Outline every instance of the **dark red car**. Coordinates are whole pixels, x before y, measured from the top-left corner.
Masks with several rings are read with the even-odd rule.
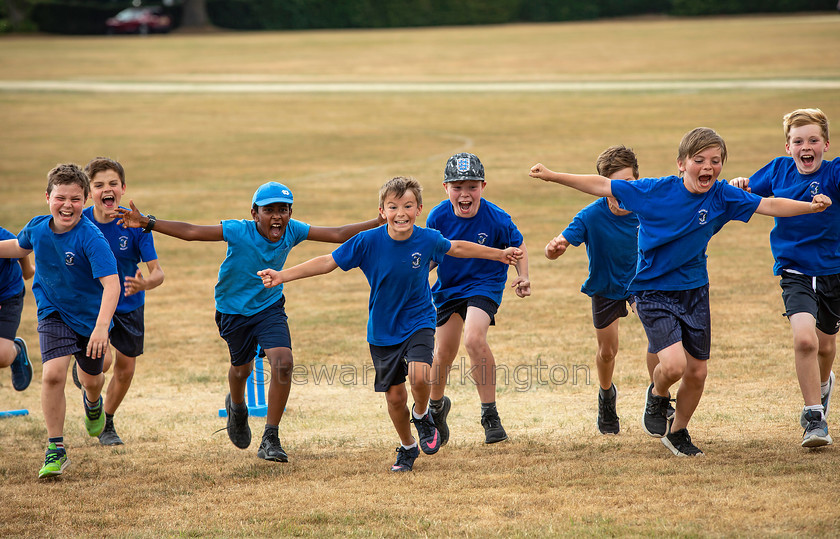
[[[111,18],[106,21],[107,32],[111,34],[116,33],[136,33],[140,34],[159,33],[165,33],[170,31],[172,27],[172,19],[167,15],[163,11],[160,7],[132,7],[121,11]]]

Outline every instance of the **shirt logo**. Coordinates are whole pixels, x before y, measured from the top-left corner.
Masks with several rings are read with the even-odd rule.
[[[488,234],[486,233],[479,233],[477,239],[477,243],[484,246],[488,238]]]
[[[65,252],[65,264],[68,266],[73,266],[75,261],[75,254],[72,252],[67,251],[69,252]]]
[[[708,215],[708,211],[704,209],[701,209],[698,213],[698,222],[701,226],[702,225],[706,224]]]
[[[457,170],[461,173],[465,173],[470,171],[470,159],[467,157],[462,157],[457,159]]]
[[[420,252],[416,252],[412,254],[412,268],[419,268],[421,265],[421,261],[422,255]]]
[[[820,186],[819,182],[815,181],[810,184],[809,189],[810,195],[813,196],[820,194]]]
[[[120,250],[124,250],[123,251],[128,249],[128,237],[126,236],[120,236],[119,239],[119,246]]]

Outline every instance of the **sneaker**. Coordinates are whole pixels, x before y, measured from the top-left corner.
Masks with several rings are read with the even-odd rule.
[[[681,429],[675,432],[670,432],[670,424],[672,421],[668,424],[669,430],[665,436],[661,438],[662,443],[675,455],[679,457],[687,456],[689,457],[700,456],[704,456],[703,452],[693,444],[686,428]]]
[[[429,410],[426,413],[422,418],[418,419],[414,418],[412,410],[412,415],[411,422],[414,423],[418,434],[418,444],[423,452],[430,455],[438,452],[440,445],[440,435]]]
[[[821,402],[823,406],[824,410],[824,417],[828,415],[830,401],[834,383],[835,381],[835,374],[831,370],[828,383],[828,389],[825,395],[822,396]],[[800,417],[800,423],[803,429],[807,429],[808,425],[808,421],[805,417],[805,412],[804,407]]]
[[[13,361],[11,365],[12,384],[15,390],[19,391],[23,391],[30,385],[33,375],[33,367],[28,357],[28,352],[26,342],[21,338],[15,338],[13,341],[19,345],[20,350]]]
[[[669,399],[668,405],[667,407],[666,416],[669,420],[673,418],[675,414],[675,408],[673,404],[672,406],[672,402],[676,402],[676,399]]]
[[[102,431],[98,436],[100,444],[106,446],[125,445],[121,439],[116,432],[112,421],[110,422],[106,420],[106,423]]]
[[[598,411],[597,422],[599,431],[603,434],[618,434],[620,430],[619,420],[616,411],[617,390],[614,383],[604,396],[605,392],[599,389],[598,400]]]
[[[227,414],[227,433],[232,443],[237,447],[243,449],[248,448],[251,442],[251,432],[248,420],[248,411],[246,407],[244,411],[238,413],[233,411],[231,396],[227,394],[225,402],[225,406]]]
[[[72,367],[72,379],[74,384],[78,389],[82,389],[82,387],[78,374],[78,369],[77,362],[74,360]]]
[[[280,462],[288,462],[288,458],[287,454],[282,447],[278,435],[271,432],[271,434],[265,433],[262,438],[260,446],[258,450],[258,457],[265,460]]]
[[[440,435],[440,445],[442,446],[447,444],[449,437],[449,430],[446,419],[451,408],[451,400],[445,396],[442,399],[442,404],[439,410],[437,410],[430,406],[430,410],[433,421]]]
[[[98,400],[98,408],[92,409],[88,406],[85,392],[83,392],[83,403],[85,414],[84,421],[86,430],[90,436],[95,437],[102,433],[105,425],[105,415],[103,409],[103,402],[101,394]]]
[[[827,423],[823,417],[816,411],[810,410],[804,413],[808,423],[803,435],[802,447],[814,448],[833,444],[832,440],[828,432]]]
[[[653,395],[652,392],[654,385],[650,384],[648,388],[646,401],[642,424],[644,430],[648,435],[661,438],[667,434],[667,409],[670,403],[670,398]]]
[[[65,450],[57,448],[56,443],[50,443],[47,448],[43,467],[40,469],[38,477],[41,478],[46,478],[61,475],[65,469],[70,463]]]
[[[391,472],[405,472],[412,471],[414,462],[419,455],[419,450],[416,446],[409,449],[399,446],[396,450],[398,455],[395,463],[391,467]]]
[[[481,424],[485,430],[485,444],[491,444],[507,440],[508,437],[502,425],[497,411],[494,409],[483,414],[482,413]]]

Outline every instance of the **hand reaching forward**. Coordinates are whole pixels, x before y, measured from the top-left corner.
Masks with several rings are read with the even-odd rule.
[[[812,212],[821,212],[828,208],[832,203],[831,199],[825,195],[821,194],[815,195],[810,204]]]
[[[274,287],[283,283],[284,282],[281,275],[281,272],[271,269],[263,269],[265,270],[258,271],[257,275],[261,277],[263,284],[265,288],[269,288]]]
[[[515,292],[518,297],[522,298],[527,297],[531,295],[531,286],[530,282],[528,278],[521,276],[519,276],[512,282],[511,287],[515,288]]]
[[[127,210],[119,207],[112,212],[108,214],[108,217],[116,218],[118,219],[117,224],[123,226],[123,228],[145,228],[148,224],[148,220],[137,208],[131,199],[129,203],[131,209]]]

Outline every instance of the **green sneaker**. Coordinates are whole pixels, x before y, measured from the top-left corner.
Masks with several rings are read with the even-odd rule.
[[[41,478],[46,478],[61,475],[66,467],[70,464],[70,460],[68,458],[64,449],[58,449],[55,443],[50,443],[47,448],[43,467],[40,469],[38,477]]]
[[[88,406],[85,392],[83,392],[83,402],[85,414],[84,422],[86,430],[91,437],[98,437],[103,430],[105,425],[105,415],[103,412],[103,401],[101,395],[100,395],[97,407],[92,409]]]

